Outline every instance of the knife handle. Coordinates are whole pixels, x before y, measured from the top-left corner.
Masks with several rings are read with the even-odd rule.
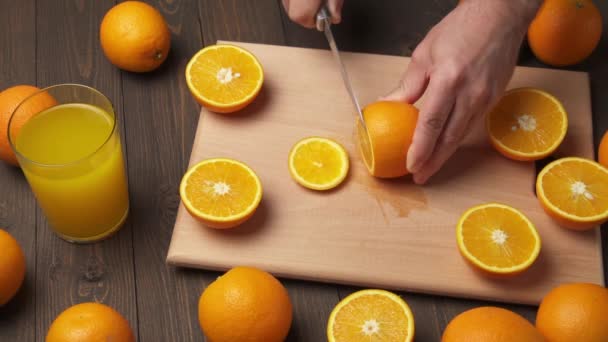
[[[316,19],[316,26],[317,30],[323,32],[325,29],[326,25],[331,25],[331,16],[329,11],[325,4],[323,5],[317,14]]]

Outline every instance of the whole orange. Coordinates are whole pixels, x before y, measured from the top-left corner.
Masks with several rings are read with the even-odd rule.
[[[100,29],[100,41],[104,53],[111,63],[122,69],[133,72],[147,72],[158,68],[165,60],[169,52],[171,41],[170,31],[161,13],[153,7],[140,1],[125,1],[111,8],[103,18]]]
[[[508,310],[495,307],[480,307],[463,312],[455,317],[448,325],[445,330],[442,337],[442,342],[484,342],[488,341],[497,342],[541,342],[545,341],[542,335],[537,331],[533,325],[524,318]]]
[[[204,333],[210,341],[217,342],[281,342],[287,337],[292,321],[292,306],[287,291],[279,281],[267,272],[251,267],[237,267],[230,270],[208,286],[201,295],[199,302],[199,322]]]
[[[598,162],[603,165],[603,166],[608,167],[608,131],[606,131],[601,140],[598,150]]]
[[[23,252],[19,244],[9,233],[2,229],[0,229],[0,251],[2,251],[2,255],[0,258],[0,307],[12,299],[22,285],[25,276],[26,268],[26,260]]]
[[[538,311],[536,321],[536,326],[549,342],[575,341],[598,342],[608,341],[608,289],[594,284],[575,283],[558,286],[551,291],[543,298]]]
[[[8,139],[8,125],[12,114],[22,101],[41,90],[35,86],[25,85],[18,85],[6,89],[0,93],[0,159],[17,167],[18,162],[14,153],[10,146]],[[26,121],[36,114],[57,104],[56,100],[49,94],[45,92],[37,95],[19,108],[19,115],[16,116],[11,126],[11,133],[17,134]]]
[[[127,320],[119,313],[110,307],[106,305],[98,303],[83,303],[72,306],[61,313],[54,321],[50,327],[46,337],[46,342],[103,342],[107,341],[120,342],[134,342],[135,338]]]
[[[544,0],[535,18],[528,29],[528,40],[531,48],[538,59],[547,64],[555,66],[566,66],[576,64],[587,58],[596,48],[600,40],[602,32],[602,18],[600,12],[592,0]]]
[[[413,105],[401,102],[379,101],[368,105],[362,110],[367,130],[367,137],[359,124],[359,146],[365,163],[369,171],[373,176],[381,178],[394,178],[408,174],[406,163],[407,152],[411,144],[419,113],[418,109]]]

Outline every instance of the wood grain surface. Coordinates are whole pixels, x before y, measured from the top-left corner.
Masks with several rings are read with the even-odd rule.
[[[252,167],[260,177],[264,188],[264,200],[252,220],[232,232],[205,228],[180,206],[167,259],[173,265],[222,270],[245,264],[253,265],[285,277],[385,288],[518,303],[537,304],[550,289],[561,283],[580,281],[604,284],[599,233],[575,234],[558,226],[544,212],[533,193],[536,172],[533,163],[514,162],[503,157],[490,146],[484,127],[478,124],[458,152],[429,184],[423,187],[415,185],[407,178],[383,182],[371,178],[361,160],[355,138],[353,109],[332,56],[328,51],[267,45],[224,42],[242,46],[257,56],[265,71],[265,83],[261,96],[238,116],[218,115],[202,110],[190,162],[192,166],[205,158],[224,157],[237,159]],[[470,207],[487,202],[505,203],[521,210],[535,223],[543,242],[542,253],[537,263],[527,272],[509,281],[499,282],[479,276],[459,255],[454,233],[459,216]],[[569,115],[569,132],[557,155],[593,157],[590,98],[587,73],[518,67],[508,88],[529,86],[544,89],[560,98]],[[333,192],[321,193],[302,188],[290,178],[286,159],[296,141],[309,136],[329,137],[341,143],[350,154],[351,165],[348,180]],[[362,104],[374,101],[385,82],[398,82],[398,77],[391,71],[408,63],[408,58],[345,52],[342,57]]]
[[[98,26],[106,10],[119,1],[51,0],[0,0],[0,88],[23,83],[45,86],[63,82],[80,82],[98,88],[112,100],[119,116],[128,166],[132,211],[127,225],[113,238],[95,245],[73,246],[57,239],[50,231],[21,173],[2,164],[0,168],[0,224],[16,236],[26,252],[28,271],[26,281],[17,298],[0,310],[0,341],[43,341],[48,327],[54,316],[68,305],[89,300],[99,300],[115,307],[128,318],[140,341],[204,341],[197,321],[196,303],[203,288],[218,276],[217,272],[178,269],[164,263],[178,206],[177,183],[187,167],[200,109],[186,89],[183,77],[184,66],[195,51],[220,39],[258,43],[327,48],[324,38],[317,32],[299,28],[286,17],[279,0],[146,0],[161,11],[169,23],[173,40],[170,56],[163,67],[147,75],[138,75],[120,71],[108,63],[98,46]],[[343,23],[334,27],[338,43],[342,50],[408,56],[431,27],[453,8],[455,0],[410,1],[394,0],[346,0]],[[283,279],[294,303],[295,318],[288,341],[325,341],[325,322],[336,301],[359,288]],[[408,301],[416,316],[416,341],[438,341],[448,321],[464,310],[487,302],[399,292]],[[589,72],[594,116],[594,146],[608,127],[608,66],[605,62],[608,43],[605,36],[593,57],[572,69]],[[536,307],[502,304],[533,321]],[[525,46],[521,54],[520,65],[542,66]],[[596,1],[604,15],[604,26],[608,27],[608,3]],[[385,91],[390,90],[395,84],[386,84]]]

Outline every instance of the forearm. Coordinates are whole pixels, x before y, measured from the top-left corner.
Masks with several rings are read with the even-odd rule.
[[[509,23],[515,29],[524,34],[532,20],[533,20],[543,0],[461,0],[460,3],[467,3],[471,16],[483,16],[490,22]]]

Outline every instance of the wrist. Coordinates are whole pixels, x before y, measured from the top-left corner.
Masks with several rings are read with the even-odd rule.
[[[519,31],[525,34],[530,24],[535,17],[538,10],[543,1],[544,0],[468,0],[471,1],[477,1],[480,6],[486,6],[487,10],[494,12],[494,18],[501,19],[503,23],[511,23],[514,30]]]

